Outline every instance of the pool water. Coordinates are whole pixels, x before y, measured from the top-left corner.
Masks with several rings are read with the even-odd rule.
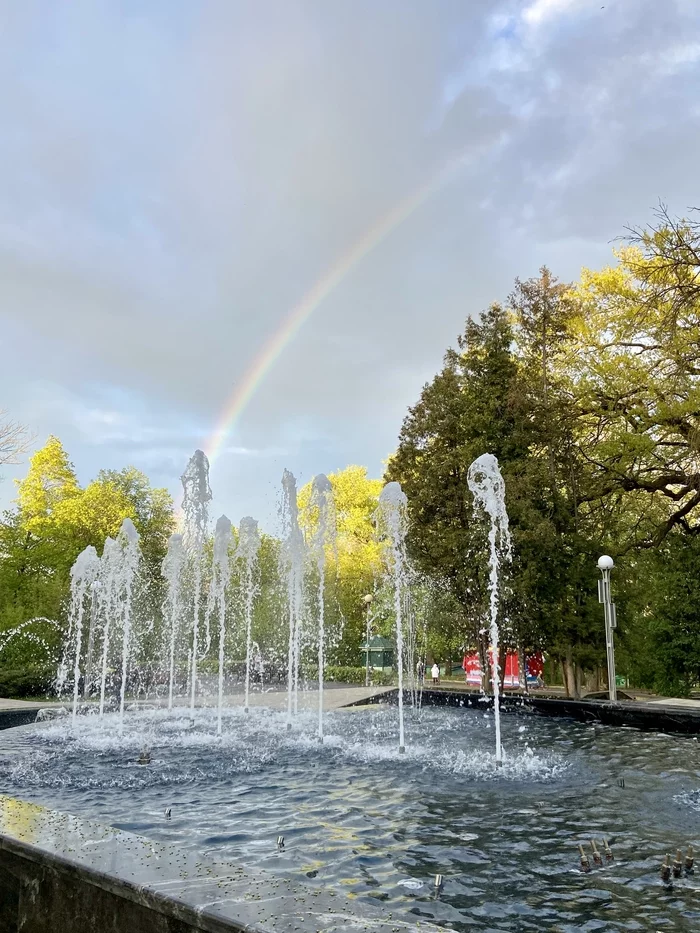
[[[317,744],[315,714],[300,714],[289,733],[282,713],[258,708],[225,712],[223,737],[217,739],[215,711],[198,711],[194,724],[180,711],[143,710],[129,714],[121,733],[117,717],[80,716],[74,731],[68,719],[0,732],[0,791],[201,852],[206,856],[258,865],[312,888],[327,887],[365,901],[396,917],[424,919],[461,931],[697,931],[700,927],[700,870],[665,886],[658,871],[664,853],[700,845],[700,747],[696,739],[512,713],[502,715],[504,766],[495,767],[493,713],[479,710],[426,708],[407,712],[407,754],[398,755],[396,709],[382,706],[347,709],[328,714],[324,745]],[[615,860],[584,875],[579,869],[578,844],[608,839]],[[150,764],[137,763],[143,747],[150,749]],[[434,875],[444,877],[443,890],[435,896]]]

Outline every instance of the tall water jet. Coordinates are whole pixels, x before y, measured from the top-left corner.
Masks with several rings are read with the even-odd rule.
[[[287,581],[287,603],[289,627],[287,728],[291,730],[292,714],[298,711],[298,680],[300,656],[303,590],[304,542],[298,521],[298,510],[296,480],[292,473],[285,469],[282,480],[283,491],[281,512],[283,533],[282,562],[282,571]]]
[[[76,721],[81,671],[80,667],[82,648],[82,640],[83,620],[88,593],[91,601],[94,596],[93,587],[98,575],[100,567],[100,560],[94,547],[89,545],[79,554],[70,571],[70,583],[71,595],[69,615],[69,626],[68,643],[73,632],[74,638],[73,700],[72,721],[74,726]]]
[[[489,583],[491,662],[491,677],[493,686],[496,741],[496,762],[502,764],[502,753],[500,723],[499,629],[498,624],[499,590],[499,570],[501,559],[511,560],[511,543],[508,518],[505,502],[505,486],[496,457],[490,454],[483,454],[472,463],[468,471],[467,482],[474,499],[475,513],[483,512],[489,517]]]
[[[122,524],[117,540],[117,546],[121,552],[121,573],[119,579],[121,602],[122,644],[122,672],[120,694],[120,724],[123,728],[123,721],[127,680],[131,647],[132,623],[132,605],[133,587],[138,570],[140,558],[139,535],[131,519],[125,518]]]
[[[311,544],[311,550],[318,574],[317,607],[318,615],[318,741],[323,742],[323,728],[325,648],[325,586],[327,551],[335,548],[336,536],[336,514],[332,486],[327,476],[322,473],[313,478],[310,503],[314,526]]]
[[[390,548],[387,553],[387,562],[393,585],[396,635],[398,679],[399,741],[399,753],[405,752],[403,693],[403,607],[405,591],[407,558],[405,545],[407,510],[407,498],[398,482],[390,482],[384,486],[379,498],[379,516],[382,528],[389,538]]]
[[[167,552],[162,564],[162,574],[166,582],[166,594],[163,609],[163,616],[169,641],[168,650],[168,667],[169,671],[168,690],[168,709],[172,710],[173,702],[176,646],[181,620],[181,587],[186,558],[182,534],[174,533],[169,538]]]
[[[100,698],[99,713],[102,717],[104,713],[108,657],[113,616],[118,610],[118,580],[120,568],[120,550],[116,540],[108,536],[104,544],[100,570],[100,577],[98,593],[99,613],[103,619],[102,638],[102,647],[100,683]]]
[[[230,577],[230,550],[233,539],[231,521],[223,514],[217,521],[215,529],[212,575],[208,613],[212,610],[217,611],[219,626],[218,668],[217,734],[220,735],[222,730],[222,715],[225,655],[226,617],[226,595]]]
[[[257,521],[250,517],[243,517],[240,523],[237,556],[243,563],[243,597],[245,619],[246,637],[246,658],[244,710],[248,713],[249,705],[249,697],[252,644],[251,640],[253,604],[256,591],[254,576],[261,542]]]
[[[191,679],[190,700],[190,715],[194,717],[197,679],[197,666],[199,647],[199,630],[202,576],[203,553],[208,523],[208,503],[213,499],[209,483],[209,462],[203,451],[197,449],[191,458],[181,479],[183,486],[183,497],[182,508],[185,520],[184,541],[193,575],[193,606],[190,675]]]

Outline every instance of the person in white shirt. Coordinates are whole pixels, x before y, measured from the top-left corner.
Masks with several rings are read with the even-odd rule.
[[[433,685],[439,684],[440,670],[438,664],[434,663],[431,670]]]

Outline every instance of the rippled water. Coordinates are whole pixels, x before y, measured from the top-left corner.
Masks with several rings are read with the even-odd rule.
[[[0,733],[0,787],[3,791],[224,859],[241,860],[299,879],[300,884],[333,887],[374,903],[396,916],[410,913],[462,931],[697,931],[700,927],[700,871],[665,887],[657,874],[664,853],[691,843],[700,848],[700,747],[695,739],[511,714],[502,719],[506,764],[498,770],[493,760],[493,714],[469,710],[426,709],[407,720],[407,755],[397,755],[396,710],[381,707],[341,710],[328,716],[325,745],[317,745],[315,714],[301,715],[294,733],[285,732],[284,714],[258,709],[228,712],[222,741],[216,742],[216,713],[201,711],[193,727],[180,714],[148,711],[131,714],[122,737],[113,719],[82,718],[75,733],[64,723],[19,728]],[[577,843],[608,838],[616,861],[586,875],[578,871]],[[444,875],[444,890],[436,899],[432,886],[435,873]],[[135,763],[144,744],[151,750],[151,765]],[[277,835],[285,835],[285,849],[277,851]],[[164,819],[165,807],[172,807],[172,820]]]

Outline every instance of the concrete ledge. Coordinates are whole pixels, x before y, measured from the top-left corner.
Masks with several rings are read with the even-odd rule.
[[[333,890],[304,886],[262,871],[251,872],[235,864],[200,861],[195,852],[181,850],[89,820],[85,820],[12,798],[0,796],[0,932],[5,933],[51,933],[107,931],[113,933],[168,933],[252,931],[296,931],[300,933],[328,933],[339,930],[391,933],[415,929],[415,924],[396,920],[387,921],[364,905],[336,894]],[[438,930],[429,924],[420,924],[425,933]]]
[[[644,730],[671,733],[700,734],[700,710],[655,700],[646,702],[625,701],[614,703],[604,700],[578,700],[509,694],[501,696],[501,710],[519,715],[536,715],[566,717],[585,722],[597,722],[608,725],[633,727]],[[452,688],[446,689],[424,688],[421,702],[427,706],[448,706],[465,708],[490,709],[493,705],[493,699],[472,691],[462,691]],[[374,701],[396,703],[398,692],[393,690]]]
[[[37,714],[42,707],[38,706],[29,706],[25,707],[0,709],[0,731],[6,729],[18,726],[25,725],[35,722]]]

